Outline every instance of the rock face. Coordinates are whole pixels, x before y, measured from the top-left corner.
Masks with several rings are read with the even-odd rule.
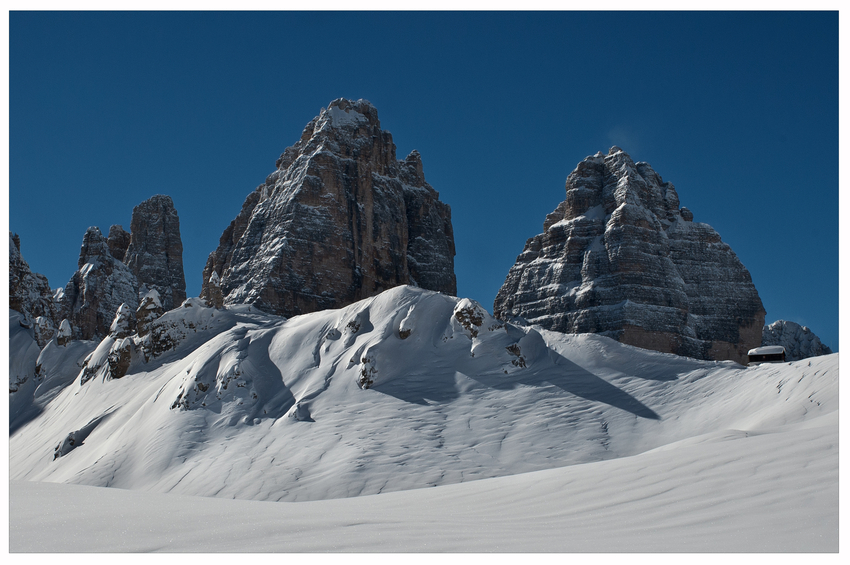
[[[39,317],[45,318],[41,325],[49,321],[58,326],[57,314],[52,291],[45,276],[37,273],[33,273],[21,254],[19,236],[10,232],[9,249],[9,308],[21,313],[23,317],[23,323],[32,324]]]
[[[121,225],[111,225],[107,239],[107,242],[111,255],[118,260],[123,262],[131,240],[131,234],[125,231]]]
[[[137,322],[137,332],[140,337],[143,337],[149,333],[151,325],[154,321],[163,315],[165,311],[162,306],[158,292],[155,290],[151,290],[143,297],[140,303],[135,315]]]
[[[131,223],[131,234],[123,261],[127,265],[138,281],[140,293],[145,294],[150,290],[157,290],[164,309],[169,310],[180,305],[186,298],[182,256],[183,249],[179,225],[179,218],[170,196],[156,195],[134,207]]]
[[[72,340],[73,336],[73,331],[67,319],[63,319],[55,335],[57,339],[57,345],[62,347],[66,346],[68,342]]]
[[[223,309],[224,299],[221,289],[220,280],[218,275],[214,270],[210,276],[209,280],[207,282],[207,295],[206,302],[207,306],[219,309]]]
[[[791,321],[779,320],[763,327],[761,346],[780,345],[786,349],[786,361],[795,361],[811,357],[831,354],[832,350],[821,342],[818,336],[807,327]]]
[[[65,288],[61,304],[61,315],[69,320],[72,327],[74,339],[90,339],[107,335],[117,310],[124,303],[134,310],[138,305],[138,283],[128,268],[111,254],[107,241],[97,227],[89,227],[84,237],[78,262],[78,268]]]
[[[68,318],[74,339],[90,339],[104,337],[110,333],[110,327],[121,304],[134,313],[139,306],[140,298],[155,290],[161,303],[159,307],[168,310],[180,305],[186,297],[182,261],[182,242],[180,236],[178,216],[170,197],[157,195],[133,208],[130,234],[117,225],[111,226],[108,238],[104,238],[98,227],[90,227],[84,237],[77,269],[60,296],[60,318]]]
[[[449,206],[440,201],[438,193],[425,181],[419,152],[414,151],[403,160],[397,160],[391,134],[381,129],[376,110],[368,101],[337,99],[307,125],[298,143],[286,149],[276,163],[277,168],[245,201],[238,216],[223,233],[219,247],[210,255],[203,274],[202,297],[210,304],[217,303],[217,282],[225,304],[248,303],[272,313],[289,316],[330,308],[341,307],[399,285],[411,284],[453,295],[457,292],[453,261],[455,251]]]
[[[566,198],[545,220],[543,233],[528,240],[494,302],[494,314],[501,319],[520,317],[548,329],[568,333],[599,333],[627,344],[702,359],[731,359],[745,364],[747,350],[760,344],[765,311],[747,270],[710,225],[693,222],[693,213],[680,206],[674,186],[663,180],[647,163],[636,163],[617,146],[604,156],[601,152],[582,161],[566,180]]]

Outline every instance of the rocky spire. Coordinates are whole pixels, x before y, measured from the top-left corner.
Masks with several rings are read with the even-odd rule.
[[[61,299],[60,318],[68,318],[74,339],[91,339],[107,336],[117,311],[134,312],[139,306],[140,298],[155,290],[159,309],[169,310],[185,301],[185,284],[182,262],[182,245],[179,229],[179,219],[170,196],[157,195],[134,207],[130,234],[118,225],[111,226],[108,238],[104,238],[98,227],[90,227],[84,236],[77,270],[65,288]]]
[[[156,195],[134,207],[132,216],[130,240],[123,261],[137,279],[140,293],[144,294],[153,289],[157,290],[165,310],[169,310],[181,304],[186,296],[182,256],[183,248],[180,233],[179,218],[171,198],[163,195]]]
[[[217,281],[226,304],[250,303],[271,312],[288,316],[329,308],[340,307],[398,285],[411,284],[451,294],[457,293],[452,260],[455,253],[449,206],[440,201],[438,193],[425,181],[419,152],[397,161],[391,134],[381,129],[376,109],[368,101],[337,99],[307,125],[297,143],[286,149],[276,163],[277,168],[245,201],[238,216],[223,233],[219,246],[210,256],[204,270],[202,297],[214,304]]]
[[[137,281],[127,267],[112,255],[107,240],[97,227],[90,227],[85,233],[78,262],[78,269],[66,286],[61,301],[61,317],[69,319],[75,339],[90,339],[107,335],[116,312],[123,302],[134,310],[138,305]]]
[[[544,233],[529,239],[494,301],[494,314],[501,318],[522,317],[545,328],[568,333],[596,332],[632,345],[704,359],[730,359],[745,363],[747,350],[760,344],[765,311],[747,270],[711,226],[693,221],[693,213],[679,206],[679,199],[673,184],[664,181],[647,163],[635,162],[617,146],[606,155],[599,153],[582,161],[566,180],[566,198],[544,221]]]
[[[45,318],[41,325],[46,325],[48,319],[55,327],[61,320],[56,319],[57,314],[51,291],[46,277],[38,273],[33,273],[21,254],[19,236],[10,232],[9,249],[9,308],[19,312],[23,315],[24,323],[31,324],[39,317]]]

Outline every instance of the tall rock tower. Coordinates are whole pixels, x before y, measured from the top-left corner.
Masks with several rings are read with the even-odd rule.
[[[118,308],[123,304],[135,311],[141,298],[151,290],[157,290],[165,310],[179,306],[186,298],[182,259],[182,244],[179,228],[179,219],[170,196],[156,195],[133,208],[130,234],[118,225],[112,225],[106,238],[98,227],[89,227],[83,239],[77,270],[65,287],[60,299],[59,319],[67,318],[72,325],[74,339],[93,339],[107,335]]]
[[[391,133],[382,130],[375,107],[365,100],[337,99],[307,125],[297,143],[286,149],[276,163],[277,169],[247,197],[238,216],[222,234],[218,248],[210,255],[203,273],[202,297],[210,300],[217,284],[227,304],[248,303],[275,314],[288,316],[341,307],[399,285],[411,284],[453,295],[457,292],[454,265],[455,248],[449,206],[440,201],[438,193],[425,181],[419,152],[414,151],[403,160],[397,160]]]
[[[136,206],[133,210],[129,242],[123,261],[138,280],[140,296],[151,290],[158,290],[164,310],[169,310],[180,305],[186,298],[186,290],[182,258],[183,248],[180,232],[179,217],[170,196],[156,195]]]
[[[567,333],[599,333],[631,345],[703,359],[731,359],[745,364],[747,350],[761,344],[765,311],[748,271],[710,225],[693,222],[693,214],[686,208],[679,208],[679,200],[673,184],[666,182],[645,162],[636,163],[619,147],[612,147],[607,156],[600,152],[582,161],[566,180],[566,198],[545,220],[543,233],[528,240],[493,303],[495,316],[505,319],[517,315],[551,330]]]

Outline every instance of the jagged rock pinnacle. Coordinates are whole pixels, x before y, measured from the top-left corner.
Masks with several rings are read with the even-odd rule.
[[[64,289],[58,319],[68,318],[75,339],[91,339],[107,336],[116,313],[123,303],[127,310],[134,311],[139,307],[140,298],[154,290],[161,299],[161,307],[168,310],[177,306],[186,299],[182,260],[182,245],[179,228],[179,219],[170,196],[156,195],[133,208],[130,234],[115,224],[110,229],[108,239],[104,238],[99,228],[91,226],[84,236],[77,270]]]
[[[285,150],[276,163],[277,168],[245,201],[239,214],[222,235],[219,247],[211,254],[204,270],[202,296],[210,303],[218,302],[214,295],[221,291],[225,304],[249,303],[276,314],[289,316],[330,308],[337,308],[399,285],[412,284],[450,294],[457,292],[452,260],[455,253],[449,206],[440,201],[438,193],[424,180],[421,158],[415,151],[404,160],[396,160],[396,149],[390,133],[381,129],[376,108],[365,100],[336,99],[304,128],[300,141]]]

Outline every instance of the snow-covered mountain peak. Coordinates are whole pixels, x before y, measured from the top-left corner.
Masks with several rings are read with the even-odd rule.
[[[617,146],[612,146],[605,158],[605,161],[607,161],[612,172],[617,171],[632,171],[634,168],[634,162],[631,158],[630,155]]]
[[[380,123],[377,116],[377,109],[367,101],[363,100],[353,101],[342,98],[332,101],[327,109],[320,114],[319,121],[320,125],[324,121],[329,121],[332,126],[336,128],[357,128],[366,124],[380,128]]]
[[[319,114],[305,129],[301,141],[305,148],[310,148],[313,152],[320,151],[328,151],[345,155],[347,151],[346,146],[353,144],[358,145],[374,143],[373,137],[377,136],[388,142],[391,147],[392,159],[395,159],[395,147],[390,133],[381,130],[381,126],[377,110],[372,104],[365,100],[354,101],[343,98],[339,98],[331,102],[327,108],[322,108]],[[286,160],[282,155],[282,160]]]
[[[377,110],[373,104],[367,100],[363,99],[353,100],[341,97],[331,101],[328,105],[327,110],[338,109],[345,112],[349,112],[353,111],[365,116],[367,116],[373,120],[377,118]]]

